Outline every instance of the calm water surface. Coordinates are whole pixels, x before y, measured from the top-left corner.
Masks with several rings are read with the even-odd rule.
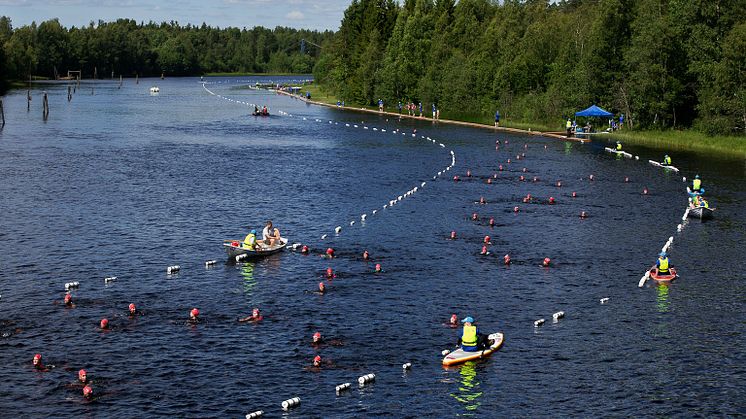
[[[126,81],[120,90],[115,83],[84,84],[68,104],[65,85],[36,88],[31,113],[26,113],[25,90],[4,96],[7,124],[0,134],[0,357],[0,410],[28,416],[237,417],[262,408],[271,417],[380,417],[734,416],[746,414],[744,336],[746,330],[743,241],[746,217],[746,162],[699,155],[672,155],[682,175],[667,173],[644,162],[662,157],[662,151],[631,149],[641,160],[619,159],[603,151],[604,141],[582,144],[381,117],[310,106],[294,99],[239,87],[267,79],[210,79],[209,89],[228,98],[269,106],[275,117],[253,118],[245,106],[207,94],[196,79]],[[447,370],[440,367],[441,350],[452,347],[459,332],[443,325],[452,313],[475,316],[484,332],[504,331],[506,345],[488,360]],[[289,252],[254,263],[226,264],[221,240],[240,237],[270,218],[291,241],[309,244],[312,255]],[[685,203],[683,176],[691,177],[699,172],[718,216],[706,223],[688,221],[677,234]],[[675,237],[670,257],[682,276],[669,287],[636,284],[670,235]],[[374,385],[335,396],[334,386],[370,372],[378,374]],[[87,370],[99,398],[87,403],[73,381],[79,368]],[[328,266],[338,272],[324,296],[312,293]],[[74,308],[63,308],[64,283],[79,280]],[[382,206],[425,180],[429,183],[412,197],[385,211]],[[42,374],[31,369],[31,359],[39,351],[56,368]],[[314,348],[309,343],[315,330],[342,343]],[[301,408],[282,414],[279,402],[296,395],[302,398]],[[41,88],[49,90],[51,114],[45,123],[41,116]],[[260,324],[238,324],[256,306],[266,315]],[[199,307],[204,322],[194,327],[185,322],[191,307]],[[456,167],[435,182],[431,178],[450,164],[450,149],[456,153]],[[308,367],[317,353],[332,363],[317,371]],[[483,235],[492,237],[491,255],[479,256]],[[131,301],[145,314],[132,319],[125,313]],[[101,317],[109,318],[113,329],[104,333],[96,327]],[[328,245],[339,255],[332,262],[319,256]],[[500,163],[506,167],[490,186],[486,181]],[[417,131],[418,139],[389,133],[395,130]],[[562,309],[567,317],[553,325],[551,314]],[[418,137],[430,136],[447,145],[442,149]],[[510,268],[498,262],[508,252],[515,262]],[[166,275],[166,266],[180,264],[179,274]],[[539,200],[529,205],[520,201],[528,192]],[[552,268],[539,267],[544,256],[552,258]],[[382,263],[385,273],[373,274],[373,263]],[[147,92],[153,83],[162,89],[156,97]],[[544,327],[532,327],[537,318],[550,319]],[[205,269],[204,260],[219,259],[217,266]],[[372,254],[372,262],[361,261],[364,248]],[[412,371],[402,373],[402,362],[412,362]],[[555,206],[543,204],[550,195],[558,200]],[[495,151],[495,139],[510,141]],[[447,180],[458,173],[461,183]]]

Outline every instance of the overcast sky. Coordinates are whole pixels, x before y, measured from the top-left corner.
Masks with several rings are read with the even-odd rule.
[[[211,26],[228,27],[245,27],[264,26],[270,28],[282,26],[323,30],[328,29],[334,30],[338,29],[344,11],[352,0],[157,0],[0,0],[0,14],[11,17],[14,28],[29,24],[33,21],[39,22],[57,17],[64,26],[82,26],[99,19],[110,21],[120,18],[129,18],[139,21],[178,21],[181,25],[191,24],[200,25],[204,22]]]

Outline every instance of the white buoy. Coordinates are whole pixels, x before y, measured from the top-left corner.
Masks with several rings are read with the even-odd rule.
[[[264,412],[265,411],[260,410],[247,414],[245,417],[245,419],[255,419],[260,417],[263,416]]]
[[[635,159],[638,160],[639,160],[639,156],[635,156]]]
[[[180,270],[180,266],[178,265],[175,265],[167,267],[167,273],[170,274],[178,272]]]
[[[372,210],[372,215],[375,215],[377,212],[377,210]]]
[[[564,318],[565,314],[564,311],[560,311],[555,313],[554,312],[553,317],[554,321],[556,321],[562,318]]]
[[[72,283],[73,287],[78,288],[80,284],[80,283],[76,281]]]
[[[404,370],[408,370],[411,369],[411,363],[405,363],[402,365],[402,369]]]
[[[350,222],[350,226],[352,226],[356,223],[355,222],[354,220]]]
[[[360,386],[364,386],[374,381],[375,381],[375,374],[370,373],[372,374],[367,374],[362,376],[358,378],[358,382]]]
[[[682,224],[678,224],[677,227],[677,231],[680,232],[681,232],[683,228]]]
[[[604,304],[608,302],[610,298],[608,297],[604,297],[606,298],[601,298],[600,301],[601,304]]]
[[[426,182],[422,182],[421,185],[421,187],[424,187],[426,184]]]
[[[686,177],[682,177],[682,181],[685,182],[687,181]]]
[[[104,278],[104,282],[107,283],[116,281],[118,278],[115,276],[111,276],[113,277],[108,277]]]
[[[347,390],[351,387],[351,383],[342,383],[344,384],[337,385],[335,388],[336,393],[339,393],[343,391]]]
[[[444,356],[448,355],[451,351],[447,349],[446,349],[441,352],[442,357],[443,356]]]
[[[381,208],[385,209],[389,206],[387,205],[383,205],[383,207]]]
[[[218,262],[215,260],[209,260],[205,262],[205,266],[208,267],[215,265]]]
[[[366,126],[362,127],[366,130],[370,129]]]
[[[355,123],[354,128],[358,128],[358,124],[357,126]]]
[[[300,397],[293,397],[295,398],[288,399],[282,402],[281,405],[284,411],[285,410],[286,410],[299,406],[301,401]]]
[[[337,226],[335,229],[335,233],[339,234],[341,232],[342,228],[341,226]]]
[[[534,327],[538,327],[542,326],[545,322],[545,319],[542,318],[534,321]]]
[[[236,256],[235,257],[235,261],[238,262],[246,258],[247,256],[247,254],[241,254]]]
[[[321,237],[322,240],[326,238],[327,236],[327,234],[323,234]]]
[[[367,218],[367,214],[362,214],[361,217],[361,221],[363,221]]]

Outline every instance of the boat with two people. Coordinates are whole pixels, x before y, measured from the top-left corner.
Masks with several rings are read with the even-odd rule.
[[[267,106],[265,104],[261,110],[256,106],[254,107],[254,111],[252,112],[252,116],[263,116],[267,117],[270,116]]]

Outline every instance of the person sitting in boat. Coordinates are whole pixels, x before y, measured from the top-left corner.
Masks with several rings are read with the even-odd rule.
[[[709,203],[704,198],[700,196],[701,197],[697,197],[698,205],[697,205],[698,207],[709,208]]]
[[[622,145],[620,141],[617,141],[616,144],[616,151],[622,151]]]
[[[260,115],[260,111],[258,107],[255,104],[254,109],[253,115]]]
[[[267,105],[263,106],[261,113],[263,116],[267,116],[269,115],[268,110],[266,106]]]
[[[280,233],[278,229],[273,227],[272,221],[268,220],[264,229],[263,230],[263,237],[264,243],[271,247],[280,239]]]
[[[658,272],[658,274],[669,274],[669,260],[666,253],[665,252],[661,252],[657,261],[656,265]]]
[[[243,243],[243,248],[253,250],[257,249],[256,248],[257,243],[256,238],[256,230],[252,229],[249,234],[245,237],[245,239]]]
[[[692,183],[692,191],[695,192],[702,192],[702,188],[700,176],[697,174],[694,179]]]
[[[672,165],[672,160],[669,155],[666,154],[664,157],[663,161],[663,165],[670,166]]]
[[[474,352],[484,348],[486,341],[486,335],[481,334],[476,325],[474,325],[474,319],[469,316],[460,321],[464,323],[462,335],[459,340],[459,344],[464,352]]]

